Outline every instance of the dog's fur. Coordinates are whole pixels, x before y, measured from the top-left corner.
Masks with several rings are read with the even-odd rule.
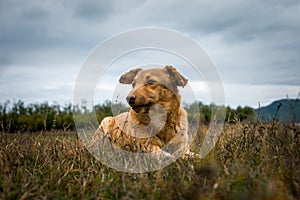
[[[188,80],[184,77],[172,66],[166,66],[163,68],[157,68],[145,70],[139,69],[134,69],[124,74],[120,77],[119,82],[123,84],[132,84],[133,90],[128,94],[127,101],[131,107],[129,111],[114,117],[108,117],[104,118],[96,132],[96,135],[105,136],[110,140],[112,144],[127,151],[134,152],[150,152],[163,150],[171,153],[179,149],[184,150],[187,146],[187,134],[188,124],[186,111],[181,106],[177,87],[182,87],[186,86]]]

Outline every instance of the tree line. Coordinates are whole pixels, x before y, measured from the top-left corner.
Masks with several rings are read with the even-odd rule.
[[[113,115],[111,110],[112,105],[112,101],[106,101],[101,104],[95,105],[92,109],[88,109],[85,105],[72,105],[71,103],[63,105],[60,105],[56,103],[50,104],[48,102],[25,104],[23,101],[20,100],[13,102],[8,101],[4,102],[0,102],[0,132],[12,133],[25,132],[52,131],[75,131],[75,126],[73,118],[73,114],[88,115],[95,112],[99,123],[104,117]],[[235,109],[226,106],[226,116],[225,120],[229,122],[233,122],[245,120],[252,120],[254,117],[254,110],[250,107],[240,107],[240,106]],[[200,118],[201,122],[209,123],[211,119],[211,111],[215,105],[205,105],[199,101],[192,104],[183,104],[188,113],[196,112],[193,108],[195,106],[199,106]],[[126,105],[118,105],[122,111],[126,109]]]

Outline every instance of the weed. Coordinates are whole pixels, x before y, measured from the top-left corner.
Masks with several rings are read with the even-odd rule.
[[[0,134],[0,199],[39,199],[43,198],[52,199],[271,199],[275,198],[296,199],[300,196],[300,127],[295,124],[282,124],[275,121],[270,124],[243,122],[232,124],[227,123],[217,145],[209,155],[202,159],[190,158],[186,160],[180,159],[168,166],[158,171],[138,174],[119,172],[109,168],[94,158],[86,149],[75,133],[71,132],[46,132],[22,134]],[[207,128],[203,124],[193,147],[195,152],[202,141]]]

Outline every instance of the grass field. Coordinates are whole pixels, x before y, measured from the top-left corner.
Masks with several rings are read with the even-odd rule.
[[[216,146],[210,154],[203,159],[191,158],[185,160],[181,159],[160,171],[137,174],[133,174],[115,171],[100,163],[85,149],[75,133],[64,133],[45,132],[30,134],[0,134],[0,199],[298,199],[300,195],[300,129],[298,125],[274,123],[270,124],[240,122],[235,124],[225,124],[223,132]],[[199,131],[195,145],[201,142],[206,129],[204,125]]]

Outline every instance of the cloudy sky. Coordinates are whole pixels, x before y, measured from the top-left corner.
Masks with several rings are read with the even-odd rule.
[[[234,0],[222,1],[184,1],[170,0],[162,1],[154,0],[148,1],[138,0],[104,1],[94,0],[90,1],[68,0],[57,1],[49,0],[40,1],[0,0],[0,102],[20,99],[28,103],[45,101],[52,102],[56,101],[62,104],[72,102],[74,84],[83,63],[93,49],[107,38],[128,30],[146,27],[160,27],[178,31],[193,39],[204,48],[217,67],[222,78],[225,90],[226,104],[235,107],[239,105],[247,105],[257,107],[259,102],[264,106],[276,99],[285,98],[287,94],[291,98],[297,98],[300,90],[300,1],[294,0],[272,0],[261,1],[257,0],[247,1]],[[143,58],[148,57],[146,51],[123,59],[119,64],[126,63],[125,69],[129,68],[137,63],[143,63]],[[206,102],[211,101],[205,94],[201,94],[202,83],[194,91],[197,98]],[[108,89],[114,90],[115,79],[107,79],[106,84]],[[99,101],[112,98],[109,92],[99,96]],[[172,64],[176,67],[182,63],[174,58],[170,58]],[[121,74],[120,69],[111,72],[117,77]],[[151,59],[145,59],[144,64],[151,63]],[[182,67],[181,73],[188,74]],[[131,61],[138,57],[139,62]],[[148,52],[152,57],[157,54]],[[168,58],[163,55],[157,55],[161,57]]]

